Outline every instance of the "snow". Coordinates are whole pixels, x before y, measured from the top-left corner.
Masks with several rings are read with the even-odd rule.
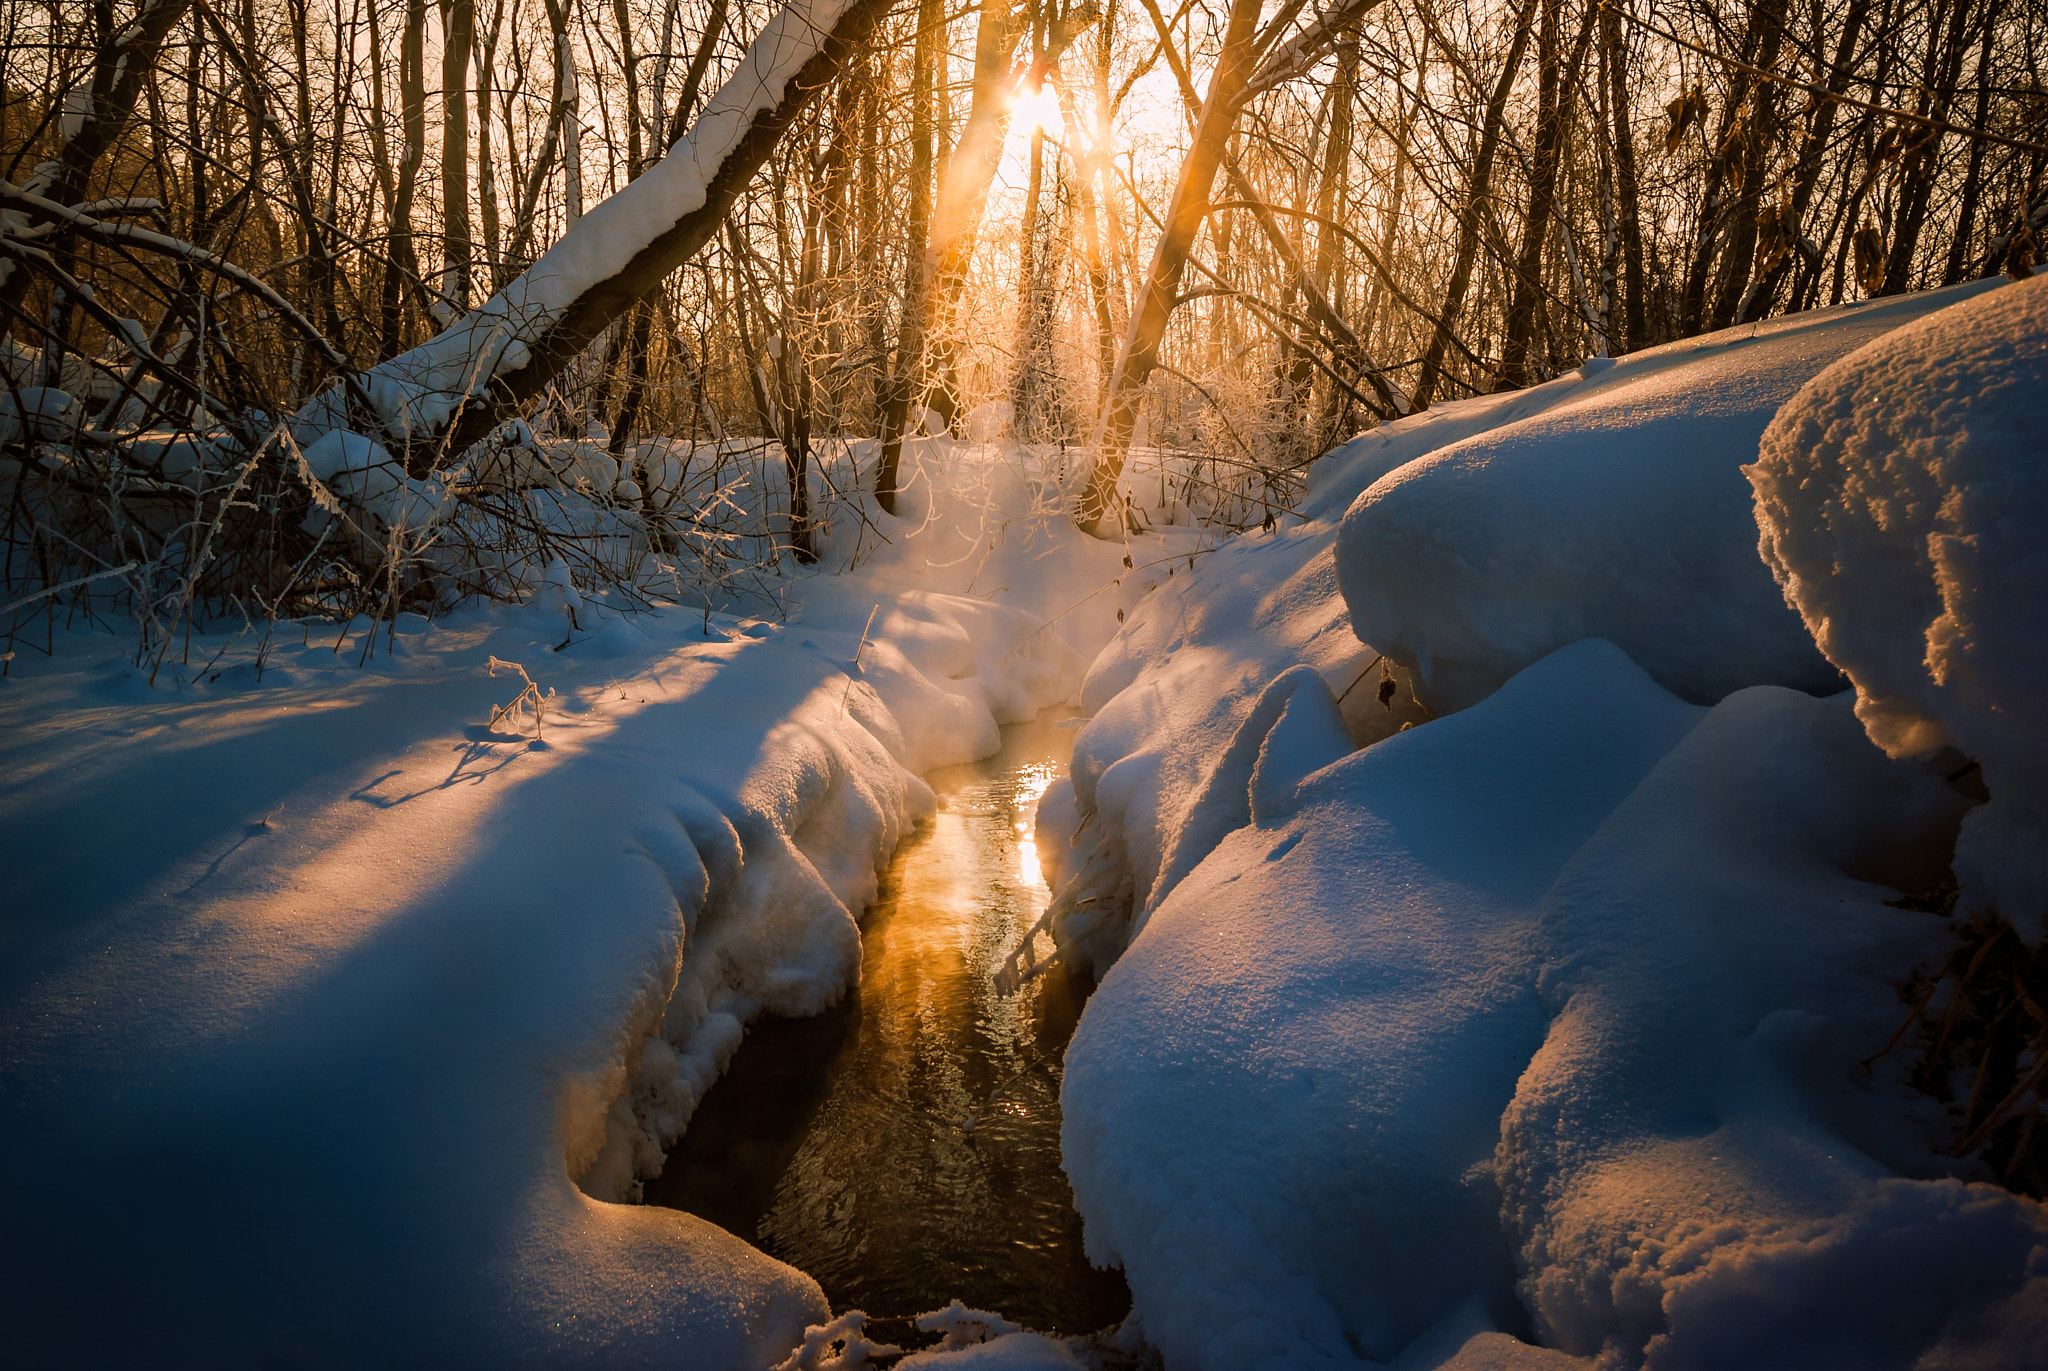
[[[1882,337],[1899,350],[1955,312],[2010,311],[1973,329],[1989,356],[2023,327],[2015,290],[1996,282],[1805,316],[1589,367],[1530,392],[1464,401],[1371,432],[1319,462],[1300,520],[1228,543],[1149,597],[1089,670],[1071,781],[1046,793],[1038,818],[1061,956],[1102,973],[1066,1059],[1063,1150],[1093,1259],[1122,1263],[1145,1334],[1171,1367],[1635,1367],[2036,1365],[2048,1321],[2048,1218],[1947,1152],[1954,1125],[1942,1106],[1906,1086],[1912,1046],[1883,1052],[1907,1012],[1896,987],[1944,956],[1951,933],[1937,917],[1885,903],[1945,871],[1972,797],[1953,756],[1889,758],[1863,734],[1851,695],[1755,554],[1757,525],[1742,470],[1778,408],[1831,363]],[[2039,689],[2005,676],[1987,683],[2011,718]],[[2006,375],[1988,359],[1955,393],[2000,396]],[[1999,613],[2038,612],[2041,597],[1993,594]]]
[[[2048,720],[2041,693],[2048,674],[2048,430],[2041,402],[2048,385],[2048,280],[2035,279],[1939,312],[1851,353],[1808,383],[1771,423],[1751,475],[1763,555],[1822,648],[1857,687],[1857,713],[1876,742],[1894,755],[1925,755],[1950,746],[1980,763],[1992,801],[1967,822],[1957,864],[1971,900],[2000,910],[2032,942],[2041,940],[2048,911]]]
[[[1528,1305],[1546,1343],[1648,1366],[2017,1365],[2038,1355],[2048,1320],[2048,1217],[2038,1204],[1991,1187],[1942,1178],[1938,1108],[1904,1088],[1898,1059],[1858,1065],[1886,1042],[1903,1017],[1894,985],[1938,954],[1942,927],[1927,915],[1888,906],[1889,886],[1920,886],[1942,871],[1964,801],[1929,767],[1887,760],[1862,735],[1845,694],[1825,701],[1766,686],[1730,696],[1674,747],[1571,860],[1547,896],[1539,925],[1539,989],[1551,1026],[1502,1119],[1496,1167]]]
[[[1481,706],[1358,752],[1339,751],[1301,787],[1291,814],[1236,829],[1162,903],[1093,999],[1067,1058],[1063,1147],[1094,1258],[1120,1257],[1152,1334],[1173,1366],[1335,1365],[1363,1356],[1385,1361],[1469,1298],[1479,1297],[1498,1321],[1513,1323],[1513,1271],[1488,1167],[1519,1072],[1542,1039],[1543,1021],[1526,960],[1535,907],[1565,858],[1694,718],[1611,646],[1588,642],[1555,654]],[[1170,1012],[1195,984],[1231,1010],[1214,1018]],[[1229,1111],[1206,1110],[1198,1137],[1185,1136],[1181,1112],[1199,1098],[1232,1100]]]
[[[858,976],[859,915],[896,840],[933,805],[922,772],[992,751],[999,726],[1078,695],[1090,718],[1037,817],[1059,955],[1101,975],[1065,1062],[1063,1152],[1092,1258],[1122,1263],[1137,1305],[1120,1333],[1059,1341],[957,1305],[925,1317],[947,1340],[903,1366],[1073,1368],[1159,1351],[1173,1370],[1389,1366],[1411,1371],[2039,1365],[2048,1330],[2048,1214],[1948,1153],[1951,1111],[1910,1088],[1898,985],[1946,955],[1951,927],[1894,899],[1959,865],[1974,890],[2023,895],[2041,845],[2039,478],[2042,287],[1981,284],[1738,329],[1400,420],[1324,458],[1299,516],[1224,544],[1186,524],[1161,453],[1154,532],[1107,544],[1074,533],[1059,453],[911,438],[898,514],[834,502],[815,575],[772,569],[630,618],[562,559],[510,570],[528,603],[365,629],[195,634],[148,684],[126,625],[19,640],[0,693],[0,1182],[0,1315],[32,1360],[847,1368],[885,1354],[807,1278],[692,1216],[630,1204],[756,1015],[820,1010]],[[503,461],[558,467],[600,541],[642,555],[597,498],[645,473],[665,500],[726,469],[681,445],[645,444],[624,468],[588,441],[520,436]],[[304,452],[308,474],[411,518],[371,439],[332,432]],[[820,454],[821,481],[873,457],[851,444]]]
[[[1340,576],[1358,637],[1414,672],[1420,701],[1438,714],[1466,707],[1558,646],[1593,635],[1619,644],[1667,688],[1697,703],[1710,703],[1742,686],[1767,683],[1824,691],[1839,680],[1754,554],[1750,489],[1740,473],[1777,408],[1828,363],[1884,332],[1994,285],[1975,285],[1788,318],[1677,343],[1612,362],[1602,359],[1531,391],[1468,403],[1473,413],[1395,425],[1359,441],[1353,462],[1380,462],[1381,475],[1346,513],[1337,544]],[[1483,413],[1485,429],[1438,446],[1437,433],[1454,433]]]
[[[0,392],[0,445],[14,444],[26,437],[34,441],[61,442],[70,438],[84,420],[77,402],[68,392],[51,387],[27,387]]]
[[[985,1342],[957,1349],[939,1349],[914,1354],[897,1364],[907,1371],[972,1371],[976,1368],[999,1368],[1003,1371],[1077,1371],[1088,1364],[1075,1358],[1062,1343],[1043,1335],[1027,1332],[1014,1332]]]
[[[830,1315],[814,1282],[693,1216],[628,1203],[758,1012],[810,1013],[837,998],[859,971],[857,919],[898,836],[932,805],[921,771],[992,751],[998,727],[1076,693],[1083,665],[1143,590],[1123,584],[1125,547],[1081,538],[1015,453],[918,443],[911,520],[870,514],[889,538],[851,574],[773,581],[751,600],[622,616],[563,564],[542,568],[529,605],[402,619],[367,645],[362,623],[194,635],[148,686],[129,625],[55,633],[47,656],[22,637],[0,693],[0,1074],[0,1211],[7,1214],[0,1311],[30,1361],[554,1365],[575,1362],[762,1368]],[[1176,528],[1129,543],[1140,563],[1200,546],[1194,530]],[[493,661],[522,668],[545,704],[495,719],[526,683]]]

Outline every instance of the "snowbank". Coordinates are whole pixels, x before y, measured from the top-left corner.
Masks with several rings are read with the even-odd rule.
[[[1274,533],[1234,538],[1192,567],[1169,563],[1154,593],[1090,667],[1082,708],[1095,716],[1077,740],[1071,784],[1057,784],[1042,802],[1042,819],[1073,842],[1048,845],[1055,934],[1075,961],[1106,967],[1180,877],[1242,819],[1242,785],[1270,719],[1252,718],[1261,693],[1292,666],[1313,665],[1340,704],[1355,745],[1470,703],[1556,648],[1592,635],[1616,641],[1668,689],[1705,704],[1743,685],[1777,682],[1827,692],[1841,683],[1754,554],[1755,528],[1742,470],[1775,406],[1830,361],[1889,329],[1994,287],[1981,283],[1730,330],[1586,368],[1529,391],[1461,400],[1368,432],[1317,461],[1300,514]]]
[[[1394,466],[1409,445],[1433,430],[1397,425],[1386,435],[1384,473],[1351,505],[1337,542],[1340,578],[1358,636],[1415,673],[1418,698],[1436,713],[1465,708],[1556,647],[1593,635],[1616,642],[1667,688],[1696,703],[1710,703],[1743,686],[1768,683],[1815,691],[1835,689],[1839,680],[1754,554],[1751,492],[1740,471],[1778,407],[1827,364],[1887,331],[1996,285],[1983,283],[1788,318],[1684,341],[1610,362],[1603,358],[1537,389],[1473,404],[1491,420],[1484,430]],[[1449,433],[1472,420],[1459,414],[1440,426]]]
[[[1507,1334],[1620,1366],[2023,1364],[2048,1320],[2048,1222],[2037,1203],[1947,1178],[1939,1107],[1903,1087],[1904,1062],[1859,1063],[1883,1047],[1903,1014],[1893,985],[1939,949],[1939,921],[1887,905],[1884,881],[1916,886],[1941,867],[1964,802],[1934,771],[1886,759],[1861,736],[1847,703],[1766,687],[1736,693],[1708,714],[1664,691],[1609,644],[1561,649],[1472,709],[1313,769],[1264,821],[1257,803],[1317,756],[1283,741],[1291,704],[1262,750],[1251,821],[1230,834],[1167,896],[1095,994],[1068,1053],[1063,1147],[1094,1259],[1122,1261],[1149,1335],[1177,1368],[1486,1364]],[[1477,1346],[1445,1331],[1496,1334]]]
[[[892,540],[855,575],[778,582],[750,614],[683,606],[624,619],[555,570],[527,607],[401,621],[362,668],[364,633],[311,625],[300,642],[194,635],[188,668],[173,657],[151,690],[126,635],[59,633],[51,657],[21,641],[0,701],[0,1212],[7,1215],[0,1296],[13,1350],[32,1364],[551,1365],[765,1367],[829,1314],[815,1283],[695,1217],[626,1204],[758,1012],[809,1013],[836,998],[859,971],[857,918],[897,837],[931,802],[919,771],[993,750],[997,726],[1074,694],[1085,658],[1116,626],[1124,553],[1051,520],[957,519],[952,489],[926,487],[930,521],[876,524]],[[926,475],[1003,486],[1005,454],[948,450]],[[1139,561],[1194,546],[1190,531],[1132,542]],[[976,562],[933,540],[949,530],[998,544]],[[538,688],[525,709],[495,718],[526,684],[492,660],[520,664]]]
[[[1887,905],[1888,885],[1924,886],[1943,869],[1964,801],[1929,768],[1885,759],[1860,733],[1846,695],[1824,700],[1764,687],[1730,696],[1674,747],[1569,862],[1546,898],[1538,930],[1539,990],[1551,1026],[1502,1120],[1495,1166],[1527,1304],[1545,1343],[1619,1364],[1664,1367],[2037,1365],[2048,1326],[2048,1213],[2007,1191],[1946,1178],[1940,1107],[1904,1087],[1905,1052],[1862,1066],[1888,1042],[1904,1013],[1894,986],[1939,955],[1946,930],[1931,916]]]
[[[1776,407],[1825,366],[1886,331],[1994,285],[1817,314],[1677,345],[1510,396],[1476,398],[1377,430],[1323,459],[1299,524],[1230,543],[1150,596],[1089,671],[1071,786],[1048,791],[1039,815],[1063,954],[1106,970],[1067,1054],[1063,1146],[1093,1257],[1122,1261],[1145,1331],[1174,1367],[1617,1367],[2034,1365],[2048,1326],[2048,1228],[2041,1206],[1970,1180],[1939,1106],[1905,1087],[1908,1051],[1882,1054],[1905,1012],[1894,986],[1947,946],[1939,919],[1884,903],[1944,869],[1967,803],[1939,765],[1880,753],[1856,722],[1841,684],[1759,562],[1741,469]]]
[[[1248,783],[1261,739],[1294,687],[1268,700],[1268,687],[1294,667],[1320,672],[1327,698],[1342,694],[1348,746],[1415,715],[1410,701],[1399,715],[1383,710],[1371,681],[1350,690],[1371,667],[1374,654],[1351,636],[1336,588],[1330,527],[1311,528],[1235,539],[1192,567],[1182,562],[1153,570],[1161,580],[1118,638],[1095,659],[1082,690],[1082,706],[1094,716],[1077,739],[1070,777],[1054,784],[1040,805],[1039,823],[1070,841],[1039,844],[1050,884],[1060,893],[1049,913],[1064,955],[1101,969],[1115,958],[1152,908],[1221,835],[1248,820]]]
[[[1093,998],[1067,1057],[1063,1149],[1094,1260],[1121,1260],[1147,1327],[1174,1367],[1319,1366],[1387,1359],[1474,1298],[1500,1326],[1517,1327],[1513,1267],[1490,1169],[1502,1112],[1544,1032],[1527,938],[1538,902],[1566,857],[1690,724],[1696,712],[1662,692],[1614,648],[1588,643],[1559,653],[1481,706],[1362,751],[1292,757],[1298,792],[1291,814],[1237,828],[1166,898]],[[1189,992],[1220,1012],[1187,1012]]]
[[[1857,713],[1876,742],[1894,755],[1924,755],[1951,745],[1981,763],[1992,802],[1970,817],[1957,859],[1971,898],[1999,908],[2031,942],[2040,940],[2048,907],[2048,587],[2048,280],[2036,279],[1947,309],[1864,347],[1822,372],[1785,406],[1764,436],[1759,459],[1750,469],[1763,554],[1820,645],[1857,686]]]

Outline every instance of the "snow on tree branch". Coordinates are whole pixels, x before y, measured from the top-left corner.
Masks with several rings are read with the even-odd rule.
[[[713,236],[731,205],[810,97],[830,81],[887,7],[887,0],[791,0],[766,24],[731,77],[718,89],[694,124],[659,163],[581,217],[563,237],[502,291],[424,344],[367,372],[362,378],[378,427],[409,444],[444,443],[457,450],[484,436],[512,407],[536,394],[602,330]],[[302,429],[315,432],[361,424],[347,415],[340,391],[331,389],[307,405],[298,416]]]

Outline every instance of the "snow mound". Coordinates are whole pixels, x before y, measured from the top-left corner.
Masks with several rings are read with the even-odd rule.
[[[1503,1119],[1496,1167],[1527,1304],[1546,1343],[1625,1367],[2019,1365],[2034,1358],[2013,1317],[2048,1318],[2048,1217],[2036,1202],[1944,1178],[1939,1108],[1903,1086],[1904,1062],[1879,1055],[1902,1017],[1894,985],[1939,954],[1945,929],[1928,915],[1888,906],[1883,882],[1916,884],[1941,871],[1964,801],[1924,766],[1887,760],[1861,736],[1845,695],[1821,702],[1780,688],[1754,688],[1726,699],[1665,757],[1571,860],[1545,901],[1539,931],[1540,995],[1552,1022]]]
[[[83,412],[72,395],[63,390],[50,387],[27,387],[0,392],[0,446],[23,441],[67,442],[84,422]]]
[[[1338,538],[1338,572],[1357,636],[1415,673],[1418,699],[1437,713],[1465,708],[1558,646],[1594,635],[1614,641],[1674,693],[1707,704],[1745,685],[1771,683],[1824,693],[1840,682],[1755,556],[1750,493],[1740,471],[1778,407],[1827,364],[1885,332],[1990,286],[1972,285],[1718,333],[1608,362],[1604,359],[1499,406],[1500,423],[1387,471],[1351,505]]]
[[[1846,693],[1825,701],[1773,686],[1739,691],[1708,712],[1667,693],[1611,645],[1591,640],[1552,654],[1473,708],[1337,760],[1301,780],[1288,813],[1233,830],[1161,902],[1092,998],[1067,1056],[1063,1147],[1094,1260],[1122,1262],[1149,1335],[1174,1367],[1538,1366],[1562,1352],[1614,1367],[2021,1365],[2048,1321],[2048,1217],[2036,1203],[1949,1176],[1940,1108],[1906,1087],[1904,1056],[1878,1057],[1903,1013],[1893,986],[1942,948],[1940,921],[1884,903],[1892,885],[1920,886],[1943,867],[1966,801],[1932,769],[1886,758],[1862,736]]]
[[[1155,569],[1156,588],[1134,611],[1125,630],[1093,661],[1082,690],[1082,706],[1094,715],[1077,739],[1070,776],[1053,784],[1039,804],[1039,827],[1066,840],[1038,844],[1049,884],[1058,894],[1048,913],[1064,958],[1099,970],[1115,959],[1152,909],[1221,837],[1250,819],[1250,782],[1266,737],[1306,679],[1295,668],[1320,677],[1313,688],[1330,706],[1313,729],[1305,711],[1288,731],[1308,754],[1283,769],[1304,774],[1316,750],[1347,749],[1422,716],[1403,698],[1389,711],[1376,698],[1374,654],[1351,635],[1337,590],[1331,547],[1335,524],[1326,521],[1296,530],[1238,538],[1191,566],[1186,561]],[[1333,713],[1343,724],[1342,734],[1326,725]]]
[[[1896,984],[1946,951],[1941,921],[1885,902],[1946,869],[1967,804],[1945,762],[1886,756],[1864,734],[1839,679],[1759,561],[1741,469],[1775,409],[1832,361],[1943,306],[2009,288],[1987,283],[1785,320],[1588,368],[1526,393],[1474,398],[1373,430],[1318,463],[1301,521],[1228,543],[1150,596],[1090,669],[1070,785],[1047,791],[1038,818],[1062,955],[1102,974],[1067,1056],[1063,1146],[1093,1258],[1122,1262],[1146,1333],[1174,1367],[1427,1367],[2037,1366],[2048,1315],[2048,1225],[2040,1205],[1967,1180],[1941,1106],[1908,1088]]]
[[[1751,476],[1763,555],[1821,647],[1856,685],[1858,714],[1874,740],[1894,755],[1921,755],[1951,745],[1981,763],[1992,801],[1968,820],[1956,862],[1971,897],[1997,906],[2031,942],[2042,939],[2048,904],[2048,470],[2048,278],[2037,278],[1952,307],[1874,342],[1823,371],[1783,408],[1764,436]]]
[[[1590,642],[1557,653],[1477,708],[1348,756],[1306,778],[1291,815],[1238,827],[1161,904],[1092,998],[1066,1058],[1063,1151],[1093,1260],[1122,1262],[1149,1332],[1174,1367],[1309,1367],[1389,1360],[1445,1317],[1477,1299],[1492,1329],[1522,1326],[1491,1168],[1501,1114],[1544,1033],[1529,939],[1540,897],[1572,851],[1697,717],[1609,645]],[[1189,1013],[1189,999],[1225,1010]]]
[[[1587,636],[1612,639],[1677,694],[1703,704],[1743,685],[1771,681],[1825,692],[1841,682],[1758,562],[1743,463],[1776,405],[1827,363],[1883,332],[1996,285],[1982,283],[1736,329],[1585,367],[1532,390],[1464,399],[1374,429],[1333,450],[1312,466],[1304,506],[1276,532],[1235,538],[1206,554],[1144,572],[1151,594],[1090,666],[1081,704],[1093,717],[1077,741],[1071,775],[1042,798],[1040,824],[1070,841],[1040,844],[1055,899],[1051,927],[1070,961],[1100,969],[1114,959],[1179,879],[1242,818],[1250,769],[1275,715],[1255,712],[1264,690],[1295,665],[1315,667],[1359,746],[1477,699],[1552,650]],[[1629,557],[1648,557],[1653,576],[1639,576]]]

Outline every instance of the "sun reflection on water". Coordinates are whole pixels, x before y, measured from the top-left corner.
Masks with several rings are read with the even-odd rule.
[[[1061,1163],[1059,1098],[1063,1053],[1089,987],[1060,966],[1014,995],[1000,994],[992,980],[1003,959],[1051,901],[1034,842],[1037,803],[1063,771],[1072,736],[1049,719],[1006,729],[999,755],[929,777],[942,802],[932,822],[903,842],[862,925],[862,967],[857,995],[821,1020],[755,1024],[728,1072],[706,1097],[647,1197],[710,1217],[818,1279],[835,1307],[859,1306],[878,1318],[905,1317],[957,1298],[1037,1327],[1079,1332],[1111,1324],[1130,1307],[1122,1278],[1089,1265]]]

